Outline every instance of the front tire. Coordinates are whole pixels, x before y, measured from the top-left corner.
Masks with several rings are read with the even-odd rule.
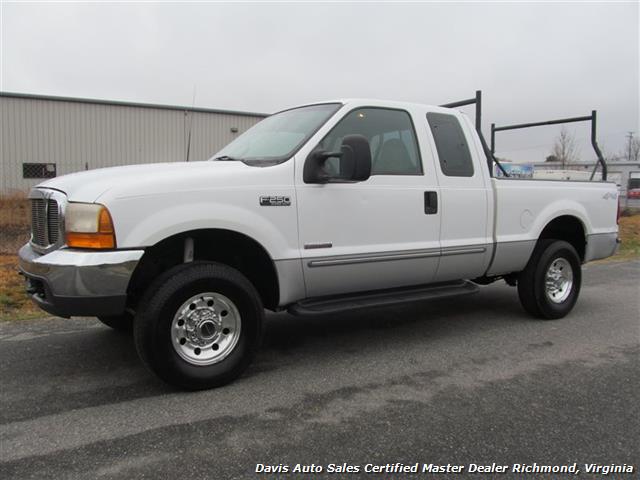
[[[195,262],[175,267],[164,273],[148,290],[141,301],[134,325],[134,338],[137,350],[145,365],[165,382],[185,389],[196,390],[221,386],[233,380],[243,373],[252,360],[261,340],[264,313],[260,297],[251,283],[238,271],[225,265],[211,262]]]
[[[523,308],[533,316],[547,320],[563,318],[572,310],[578,298],[581,286],[581,264],[577,253],[572,245],[564,241],[545,239],[538,242],[526,267],[518,276],[518,294]]]

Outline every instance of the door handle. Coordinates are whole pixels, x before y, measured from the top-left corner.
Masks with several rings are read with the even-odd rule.
[[[438,201],[437,192],[433,191],[425,191],[424,194],[424,210],[426,215],[436,214],[438,211]]]

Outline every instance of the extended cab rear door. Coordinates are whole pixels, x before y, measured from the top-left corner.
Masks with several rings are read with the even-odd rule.
[[[434,280],[439,260],[440,212],[436,205],[438,194],[435,173],[431,164],[424,165],[422,152],[426,148],[427,158],[431,159],[428,141],[424,128],[417,128],[416,122],[420,117],[405,109],[366,105],[361,107],[349,107],[338,114],[339,120],[318,135],[296,158],[296,194],[298,206],[299,239],[307,296],[311,297],[428,283]],[[367,181],[352,183],[305,184],[302,177],[303,166],[309,153],[316,148],[328,151],[339,151],[342,138],[351,134],[364,135],[370,141],[373,168],[371,177]],[[430,210],[425,203],[429,196],[435,204]]]
[[[457,112],[440,109],[427,113],[424,120],[430,137],[436,166],[437,181],[440,187],[440,196],[442,219],[440,233],[441,257],[436,277],[437,282],[465,278],[473,278],[484,274],[490,261],[493,245],[492,233],[493,225],[492,207],[493,202],[488,172],[481,151],[478,147],[477,134],[466,117]]]

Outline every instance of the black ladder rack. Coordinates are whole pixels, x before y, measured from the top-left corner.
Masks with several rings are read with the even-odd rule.
[[[478,134],[487,159],[490,175],[493,176],[493,162],[497,165],[505,176],[510,177],[495,156],[495,132],[509,130],[527,128],[548,125],[587,121],[591,121],[591,144],[595,152],[598,159],[590,178],[593,179],[599,164],[602,169],[602,180],[607,181],[607,165],[597,143],[597,111],[593,110],[590,116],[575,117],[569,118],[513,125],[497,126],[493,122],[491,126],[491,148],[487,144],[481,131],[482,99],[482,92],[477,90],[474,98],[449,103],[441,105],[441,107],[454,108],[471,105],[475,104],[475,127]]]
[[[592,110],[591,115],[587,116],[567,118],[529,123],[512,125],[497,126],[492,122],[491,129],[491,149],[492,155],[495,151],[495,132],[508,130],[528,128],[532,127],[588,121],[591,121],[591,144],[595,152],[598,159],[590,178],[593,179],[599,164],[602,168],[602,180],[607,181],[607,165],[597,143],[596,135],[597,121],[597,110]]]

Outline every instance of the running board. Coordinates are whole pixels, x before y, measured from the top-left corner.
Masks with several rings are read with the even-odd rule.
[[[475,293],[479,291],[479,287],[470,281],[463,280],[459,281],[387,290],[365,292],[354,294],[315,298],[303,300],[288,307],[289,313],[296,315],[311,315],[328,314],[374,307],[383,307],[412,302],[430,300]]]

